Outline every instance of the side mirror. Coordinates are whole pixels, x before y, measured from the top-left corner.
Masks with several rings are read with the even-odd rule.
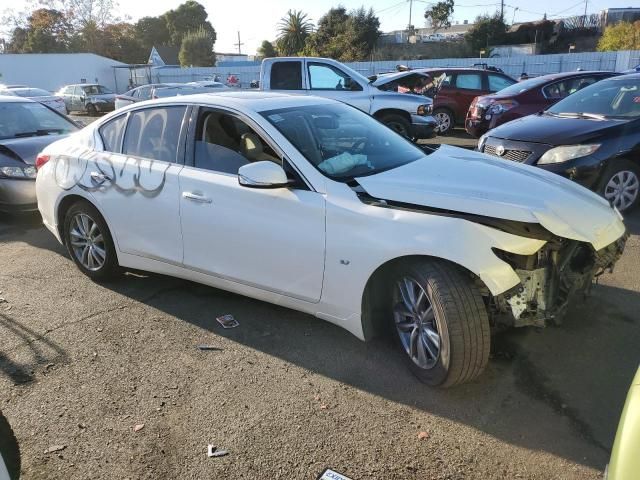
[[[283,188],[289,186],[289,181],[283,168],[279,165],[271,161],[258,161],[240,167],[238,174],[238,180],[240,185],[250,188],[262,188],[266,189],[273,188]]]

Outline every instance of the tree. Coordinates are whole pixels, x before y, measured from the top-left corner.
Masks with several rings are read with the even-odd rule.
[[[12,32],[10,39],[6,47],[6,53],[24,53],[27,48],[27,42],[28,30],[22,27],[15,27]]]
[[[615,25],[607,26],[603,34],[598,43],[597,47],[598,51],[627,50],[636,50],[640,49],[640,20],[633,23],[627,22],[621,22]]]
[[[474,25],[465,35],[465,40],[474,52],[478,52],[483,49],[485,49],[491,45],[499,44],[505,40],[506,34],[508,27],[498,12],[493,15],[483,15],[476,17]]]
[[[208,15],[203,5],[193,0],[189,0],[178,6],[178,8],[167,12],[160,17],[165,20],[170,36],[170,41],[172,45],[180,45],[184,36],[188,33],[193,33],[202,28],[215,44],[216,37],[216,33],[211,23],[207,21]]]
[[[63,52],[67,51],[70,39],[68,33],[71,29],[68,21],[64,13],[56,10],[48,9],[38,9],[33,11],[28,20],[28,25],[26,38],[25,51],[36,53],[48,53]]]
[[[215,55],[213,51],[214,40],[207,30],[201,27],[197,30],[186,34],[182,40],[181,48],[179,54],[179,58],[181,66],[207,67],[215,65]]]
[[[279,35],[277,41],[277,46],[278,52],[282,55],[297,55],[302,51],[305,45],[305,41],[312,31],[313,27],[312,23],[307,19],[307,15],[301,11],[289,10],[286,16],[282,18],[278,24]]]
[[[136,37],[140,43],[142,48],[146,50],[148,55],[153,46],[169,45],[171,42],[171,36],[164,17],[142,17],[135,25]]]
[[[122,22],[110,24],[105,27],[102,32],[103,42],[101,47],[102,55],[130,64],[142,63],[146,63],[149,55],[149,50],[145,49],[136,35],[136,27],[130,23]]]
[[[258,50],[258,55],[264,58],[268,58],[275,57],[277,56],[277,52],[275,47],[274,46],[270,41],[266,40],[264,40]]]
[[[454,0],[443,0],[434,4],[429,8],[425,10],[424,16],[432,28],[434,33],[443,28],[447,29],[451,27],[451,21],[454,9]]]
[[[304,55],[323,56],[345,61],[349,61],[366,59],[370,54],[379,36],[379,20],[371,9],[367,11],[363,7],[348,13],[344,7],[340,6],[331,9],[320,18],[317,31],[308,37],[304,51]]]

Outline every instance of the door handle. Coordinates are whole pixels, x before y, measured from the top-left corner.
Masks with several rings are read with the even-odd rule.
[[[211,204],[213,200],[200,194],[195,193],[191,192],[183,192],[182,194],[183,198],[197,202],[202,203]]]
[[[99,172],[95,172],[95,171],[90,173],[90,177],[95,181],[101,183],[107,181],[111,181],[112,179],[109,175]]]

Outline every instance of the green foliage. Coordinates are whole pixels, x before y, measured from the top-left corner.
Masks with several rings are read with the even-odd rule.
[[[202,27],[194,31],[187,33],[182,40],[181,48],[179,54],[179,58],[181,66],[206,67],[215,65],[215,55],[213,51],[214,41],[210,33],[206,29]]]
[[[454,9],[454,0],[443,0],[434,4],[429,8],[425,10],[424,16],[431,26],[434,32],[436,32],[442,28],[447,29],[451,27],[451,21]]]
[[[172,45],[180,45],[183,37],[188,33],[201,29],[212,38],[214,43],[216,39],[216,33],[211,23],[207,21],[207,13],[204,6],[193,0],[188,0],[176,9],[169,11],[162,15],[166,23],[170,36],[170,41]]]
[[[505,40],[508,28],[498,12],[493,15],[483,15],[476,17],[474,25],[465,35],[465,40],[473,51],[476,53],[483,49],[488,50],[488,46],[502,44]]]
[[[621,22],[615,25],[606,27],[604,32],[598,43],[597,47],[598,51],[635,50],[640,49],[640,20],[633,23],[627,22]]]
[[[135,34],[141,45],[147,52],[147,57],[153,46],[165,46],[171,44],[171,36],[164,17],[142,17],[135,25]]]
[[[366,10],[362,7],[348,13],[344,7],[340,6],[331,9],[320,18],[317,31],[310,35],[307,39],[304,50],[304,55],[329,57],[343,61],[352,61],[368,59],[379,36],[379,20],[375,15],[372,9]]]
[[[268,58],[275,57],[277,56],[277,52],[275,47],[274,46],[270,41],[266,40],[264,40],[258,50],[258,55],[264,58]]]
[[[306,39],[310,35],[314,25],[307,19],[307,15],[301,11],[289,10],[286,16],[282,18],[278,24],[279,35],[276,43],[278,52],[283,56],[298,55],[304,48]]]

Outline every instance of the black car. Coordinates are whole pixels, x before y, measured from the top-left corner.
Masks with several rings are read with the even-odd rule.
[[[37,202],[35,190],[36,166],[36,156],[49,144],[79,129],[79,125],[67,117],[44,105],[25,98],[0,95],[0,212],[11,213],[37,211]]]
[[[482,152],[509,160],[536,166],[571,179],[600,194],[621,211],[636,207],[640,199],[640,74],[630,74],[603,80],[585,88],[562,100],[543,112],[517,119],[495,128],[480,138],[478,148]]]

